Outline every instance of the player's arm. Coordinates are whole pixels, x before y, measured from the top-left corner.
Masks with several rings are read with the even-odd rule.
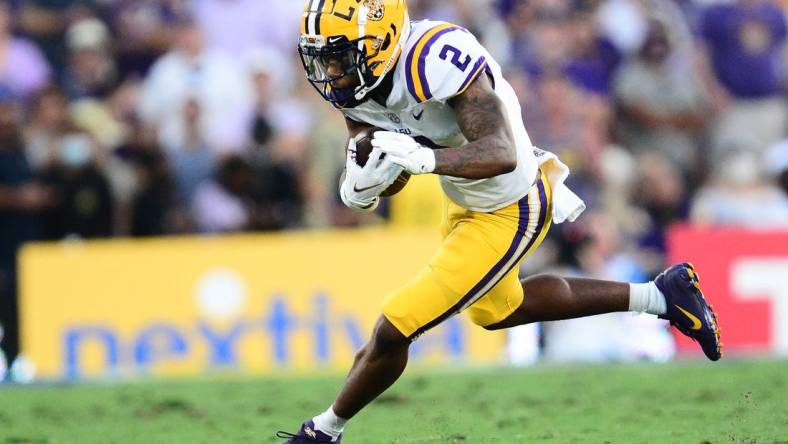
[[[372,144],[386,154],[391,161],[403,167],[408,173],[415,174],[435,173],[441,175],[473,179],[484,179],[511,172],[516,168],[517,161],[516,148],[510,128],[508,119],[503,105],[493,90],[490,80],[484,75],[480,75],[467,89],[455,96],[448,99],[448,103],[454,108],[459,126],[469,143],[459,147],[434,150],[423,146],[407,135],[390,132],[376,132]]]
[[[435,174],[474,179],[488,178],[513,171],[517,166],[516,148],[504,106],[494,91],[489,78],[482,74],[468,89],[461,94],[449,100],[448,104],[454,108],[460,128],[469,143],[461,147],[435,150]]]
[[[468,179],[485,179],[514,171],[517,166],[517,152],[505,108],[493,89],[491,80],[483,72],[458,94],[447,96],[446,101],[455,111],[457,122],[468,143],[460,147],[433,150],[423,146],[407,135],[383,131],[376,132],[371,144],[385,153],[391,161],[401,166],[411,174],[421,174],[434,173],[446,176],[460,177]]]

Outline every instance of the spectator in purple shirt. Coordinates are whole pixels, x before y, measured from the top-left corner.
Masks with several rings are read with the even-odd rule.
[[[176,0],[114,0],[108,7],[109,24],[115,38],[113,42],[120,78],[123,79],[130,75],[144,77],[156,59],[164,53],[171,46],[173,35],[169,26],[174,24],[186,14],[188,5]]]
[[[526,26],[528,33],[514,39],[514,60],[521,59],[524,68],[532,77],[539,78],[548,71],[559,69],[576,86],[586,92],[603,97],[608,95],[613,74],[621,59],[620,53],[608,39],[600,33],[591,6],[584,4],[578,10],[570,10],[568,4],[558,3],[535,7],[532,26]]]
[[[563,69],[566,74],[572,81],[576,85],[588,92],[605,96],[609,93],[613,74],[621,60],[621,56],[613,44],[598,32],[592,9],[584,8],[575,12],[570,22],[574,43],[570,55]]]
[[[735,3],[715,5],[705,11],[701,20],[701,32],[706,42],[712,68],[717,79],[730,100],[727,108],[718,121],[711,140],[718,153],[730,148],[747,146],[762,150],[785,134],[788,111],[783,97],[785,66],[782,59],[786,38],[786,19],[780,8],[765,0],[741,0]]]
[[[786,36],[785,16],[779,8],[770,2],[758,0],[742,0],[737,3],[716,5],[705,11],[702,22],[702,33],[708,46],[715,74],[721,83],[729,93],[738,98],[758,98],[769,97],[781,94],[783,87],[783,71],[780,59]]]
[[[29,40],[12,35],[11,23],[12,19],[10,8],[7,2],[0,0],[0,82],[7,87],[15,97],[27,98],[39,91],[48,84],[51,70],[41,51]]]

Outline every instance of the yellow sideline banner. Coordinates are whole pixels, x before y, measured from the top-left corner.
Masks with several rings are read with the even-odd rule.
[[[366,341],[380,312],[379,306],[385,295],[414,276],[440,243],[434,230],[399,230],[378,228],[350,231],[289,233],[285,234],[28,245],[20,255],[22,351],[34,362],[41,379],[74,379],[136,375],[196,375],[212,371],[237,371],[256,374],[287,371],[344,370],[350,365],[355,351]],[[481,364],[499,361],[503,348],[504,336],[473,326],[465,316],[457,316],[417,340],[412,351],[413,361],[428,364]]]

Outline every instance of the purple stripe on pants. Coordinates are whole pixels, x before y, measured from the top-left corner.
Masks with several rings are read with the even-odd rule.
[[[414,340],[423,333],[441,323],[459,311],[461,307],[471,300],[483,287],[493,280],[495,276],[506,264],[514,255],[522,240],[526,233],[530,217],[529,193],[518,202],[519,212],[519,218],[517,230],[510,246],[504,255],[482,279],[456,303],[452,307],[436,318],[414,332],[409,339]],[[526,251],[532,244],[536,234],[531,240],[525,250]],[[507,270],[499,279],[506,275],[511,270]],[[540,219],[539,227],[543,225]],[[514,266],[519,261],[514,261]]]

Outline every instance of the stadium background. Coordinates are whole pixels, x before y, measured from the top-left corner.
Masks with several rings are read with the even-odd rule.
[[[302,6],[300,1],[238,0],[20,0],[0,2],[0,301],[9,381],[204,374],[215,371],[260,374],[345,368],[368,334],[383,295],[416,272],[435,246],[442,197],[434,178],[419,177],[373,216],[344,209],[336,194],[345,137],[343,120],[304,82],[295,47]],[[526,126],[535,145],[557,152],[574,171],[569,184],[590,206],[579,222],[555,227],[539,254],[525,265],[523,275],[549,270],[601,278],[646,281],[675,259],[691,259],[702,272],[705,288],[720,312],[726,344],[732,355],[785,355],[788,351],[788,146],[786,130],[786,3],[763,1],[515,0],[409,1],[412,18],[445,19],[471,29],[503,65],[522,102]],[[540,359],[556,361],[662,361],[674,359],[674,343],[664,324],[651,317],[624,314],[520,330],[509,336],[472,329],[461,316],[426,336],[413,352],[419,365],[531,364]],[[17,304],[23,359],[16,359]],[[697,355],[692,345],[679,341],[678,354]]]

